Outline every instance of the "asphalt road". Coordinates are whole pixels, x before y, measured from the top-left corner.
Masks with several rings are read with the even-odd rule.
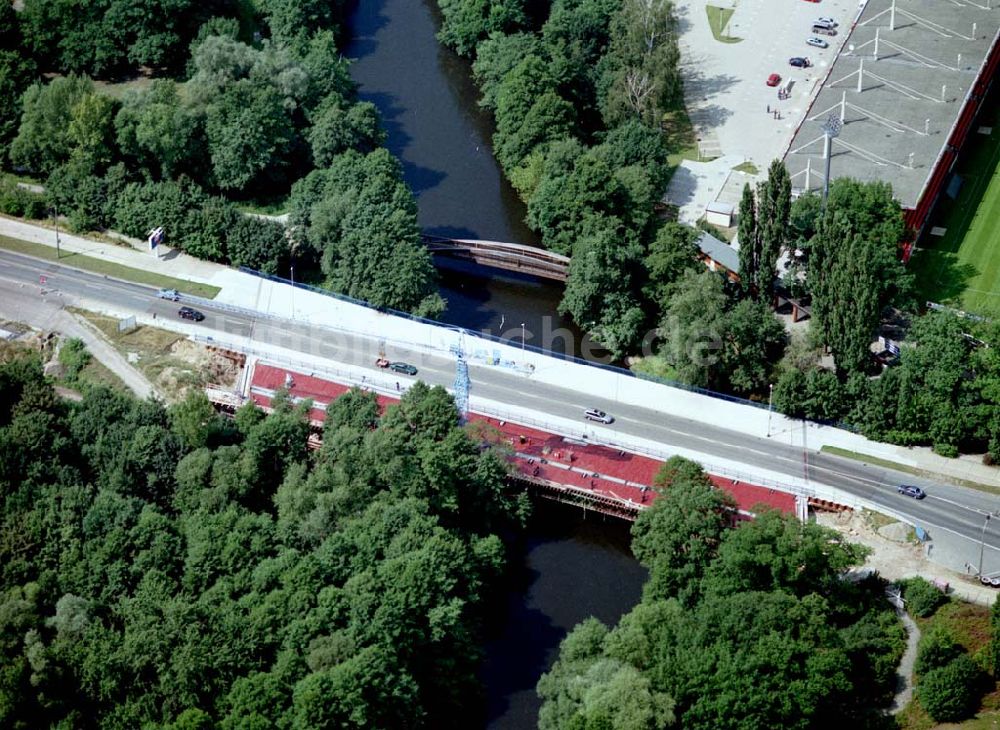
[[[617,417],[608,430],[789,475],[788,481],[812,482],[833,487],[894,511],[927,530],[933,537],[940,529],[960,538],[962,559],[976,566],[986,512],[998,513],[986,526],[984,572],[1000,571],[1000,496],[932,481],[803,448],[803,433],[777,433],[767,440],[642,408],[584,396],[571,390],[544,385],[518,375],[472,365],[470,369],[472,394],[564,418],[579,419],[586,408],[598,407]],[[114,310],[177,319],[178,304],[157,298],[155,289],[0,250],[0,298],[5,288],[14,287],[22,294],[26,285],[36,288],[41,299],[69,304],[81,299],[104,303]],[[203,322],[191,324],[191,330],[203,330],[206,336],[252,336],[254,342],[280,346],[313,356],[371,369],[380,345],[376,337],[363,337],[283,320],[255,316],[207,304],[194,305],[207,316]],[[417,364],[420,380],[451,387],[455,376],[455,360],[387,347],[388,358]],[[927,498],[919,501],[897,494],[896,486],[902,483],[921,485],[928,493]]]

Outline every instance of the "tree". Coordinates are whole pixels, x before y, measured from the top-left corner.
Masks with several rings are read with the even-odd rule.
[[[770,164],[767,180],[758,184],[757,198],[759,209],[756,216],[759,228],[760,251],[756,281],[756,288],[760,301],[771,302],[777,262],[787,242],[791,200],[791,182],[786,168],[781,160],[777,159]]]
[[[463,56],[472,57],[480,40],[495,32],[508,33],[526,25],[526,19],[523,0],[441,0],[438,4],[444,19],[438,35],[439,40]]]
[[[219,99],[207,108],[206,133],[213,171],[217,184],[224,189],[244,189],[266,172],[270,176],[277,176],[286,163],[286,155],[294,137],[294,130],[278,92],[271,87],[248,80],[240,80],[228,86]]]
[[[967,654],[961,654],[946,665],[929,671],[922,677],[917,689],[917,696],[921,705],[936,722],[959,722],[971,716],[978,708],[982,678],[982,672]]]
[[[182,171],[200,172],[201,165],[196,159],[205,153],[205,144],[200,123],[196,115],[182,103],[176,82],[158,79],[146,91],[128,93],[115,120],[117,142],[123,154],[136,160],[148,170],[163,179],[171,179]]]
[[[196,449],[206,446],[215,431],[219,428],[218,417],[214,408],[203,391],[192,391],[184,400],[172,406],[168,409],[172,430],[186,445],[190,449]]]
[[[696,258],[698,251],[697,241],[700,235],[696,229],[673,222],[668,222],[661,226],[650,245],[644,260],[644,267],[648,276],[648,282],[644,288],[645,295],[658,309],[662,309],[674,291],[676,283],[686,271],[697,271],[700,265]]]
[[[780,359],[787,337],[784,327],[772,311],[769,304],[760,301],[742,300],[727,315],[723,336],[720,366],[728,388],[741,393],[762,392],[769,381],[770,365]]]
[[[898,204],[893,198],[890,185],[882,183],[862,183],[846,178],[836,180],[831,186],[827,206],[810,249],[807,282],[813,294],[813,319],[823,339],[833,352],[839,377],[844,380],[850,372],[863,372],[869,359],[868,347],[883,307],[890,302],[906,295],[910,287],[910,276],[906,274],[898,255],[899,244],[904,238],[905,228]]]
[[[791,184],[787,171],[781,160],[774,160],[770,165],[767,179],[759,183],[755,194],[747,184],[744,188],[739,210],[740,276],[744,290],[750,293],[760,301],[770,302],[773,294],[773,285],[777,262],[787,242],[791,201]]]
[[[530,56],[540,56],[538,37],[531,33],[522,32],[507,35],[503,34],[493,34],[478,45],[475,60],[472,67],[473,76],[481,92],[480,106],[491,111],[495,111],[497,104],[497,95],[504,79],[521,61]]]
[[[11,145],[9,153],[11,162],[15,165],[39,173],[48,173],[69,159],[74,147],[74,140],[70,133],[70,127],[73,120],[73,111],[84,98],[93,93],[93,85],[89,79],[73,76],[56,78],[44,86],[36,83],[25,92],[23,99],[23,112],[17,136]]]
[[[279,222],[258,218],[242,216],[227,232],[226,245],[228,258],[233,265],[246,267],[266,273],[274,274],[285,267],[289,257],[289,243],[285,227]]]
[[[727,300],[720,275],[707,270],[697,271],[691,270],[684,273],[678,281],[675,292],[666,303],[659,332],[664,339],[659,353],[676,372],[680,381],[707,388],[717,380],[725,330]]]
[[[730,527],[735,503],[729,495],[715,488],[698,465],[683,460],[675,459],[667,463],[672,473],[669,477],[661,471],[657,478],[661,494],[649,509],[643,511],[632,527],[632,549],[638,560],[650,570],[650,578],[643,590],[648,599],[680,598],[683,603],[691,604],[700,593],[699,582],[710,562],[715,558],[724,531]]]
[[[326,167],[330,165],[335,156],[348,149],[355,149],[363,153],[371,152],[384,142],[385,134],[381,129],[377,109],[369,102],[351,104],[338,95],[330,95],[320,105],[313,115],[313,123],[306,136],[311,148],[314,162],[317,167]]]
[[[957,644],[951,635],[945,629],[937,628],[923,633],[917,646],[917,656],[914,666],[914,673],[919,676],[924,675],[933,670],[947,665],[957,657],[964,654],[963,648]]]
[[[756,215],[757,211],[757,205],[753,190],[749,184],[745,184],[743,190],[738,213],[738,226],[740,281],[745,291],[750,291],[757,279],[760,261],[760,240]]]
[[[595,217],[587,221],[579,239],[575,243],[565,292],[559,310],[570,314],[576,322],[596,335],[597,340],[617,358],[633,347],[640,337],[645,316],[634,294],[640,274],[642,250],[637,240],[617,220]]]
[[[15,136],[22,109],[21,96],[35,78],[37,70],[35,63],[24,51],[24,41],[16,12],[12,4],[4,3],[0,5],[0,65],[0,146],[6,148]]]

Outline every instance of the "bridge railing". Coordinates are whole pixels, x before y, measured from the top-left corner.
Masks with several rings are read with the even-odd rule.
[[[257,271],[246,267],[239,267],[239,271],[275,282],[292,286],[338,300],[434,327],[445,329],[504,345],[517,347],[540,355],[590,367],[598,368],[624,376],[656,383],[721,400],[765,410],[769,410],[769,404],[707,389],[662,377],[638,372],[616,365],[583,359],[568,353],[506,339],[485,331],[473,330],[414,315],[410,313],[385,307],[377,307],[365,301],[333,292],[329,290]],[[813,421],[821,424],[856,432],[856,428],[847,424],[833,421]]]

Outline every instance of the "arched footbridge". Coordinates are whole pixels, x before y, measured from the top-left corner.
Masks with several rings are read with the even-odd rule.
[[[470,239],[456,239],[426,234],[422,234],[422,240],[433,255],[444,255],[472,261],[478,264],[523,273],[554,280],[563,281],[567,280],[570,257],[539,248],[522,244]]]

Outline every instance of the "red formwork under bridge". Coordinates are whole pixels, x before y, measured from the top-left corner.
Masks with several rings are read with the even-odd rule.
[[[494,444],[507,454],[512,467],[512,484],[524,486],[537,496],[579,506],[586,509],[629,520],[654,502],[659,493],[651,486],[663,461],[624,450],[578,440],[515,423],[470,412],[468,419],[470,430],[485,443]],[[273,397],[279,390],[286,389],[293,402],[312,401],[309,417],[314,430],[309,445],[318,449],[327,405],[352,387],[326,378],[259,362],[253,365],[244,396],[265,410],[270,410]],[[749,517],[763,506],[794,515],[796,496],[778,489],[710,474],[714,485],[734,496],[740,517]],[[225,394],[215,389],[207,389],[209,396],[221,409],[232,411],[232,393]],[[394,393],[377,395],[382,410],[399,401]]]

